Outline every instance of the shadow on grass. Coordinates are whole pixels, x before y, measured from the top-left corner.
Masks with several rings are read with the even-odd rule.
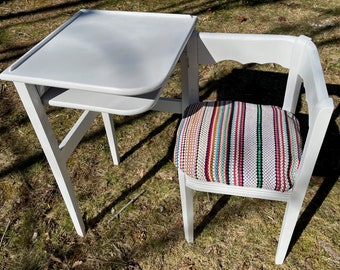
[[[181,2],[167,5],[163,7],[150,10],[153,12],[165,12],[178,13],[196,15],[206,14],[208,12],[214,12],[225,9],[238,8],[245,6],[255,6],[273,3],[282,2],[282,0],[231,0],[217,1],[213,0],[201,2],[202,1],[191,0]]]
[[[37,8],[33,10],[22,11],[7,13],[9,14],[0,15],[0,20],[6,20],[21,17],[27,16],[31,16],[37,14],[39,14],[52,11],[61,11],[64,9],[71,7],[76,7],[82,4],[98,2],[101,2],[101,0],[79,0],[74,2],[66,1],[66,2],[55,5],[51,5],[39,8]]]
[[[11,114],[18,106],[9,98],[0,99],[0,106],[10,109],[3,115],[0,115],[3,125],[0,126],[0,135],[2,140],[6,142],[6,146],[11,149],[11,152],[15,153],[19,152],[23,152],[22,150],[27,142],[23,141],[21,142],[20,147],[17,146],[16,146],[18,141],[22,140],[17,134],[16,128],[27,124],[31,125],[27,114],[22,115],[22,113],[15,121],[11,120],[6,120],[7,116]],[[10,165],[0,169],[0,182],[2,181],[1,177],[2,178],[12,173],[19,172],[24,172],[33,165],[40,162],[47,162],[46,158],[42,150],[41,150],[27,157],[23,158],[18,158],[18,160],[14,162]],[[51,114],[55,114],[63,110],[62,108],[54,107],[48,107],[46,111],[47,115]],[[17,151],[17,147],[20,149]],[[34,133],[35,138],[37,139]]]
[[[0,58],[0,63],[3,62],[13,62],[19,58],[37,43],[34,42],[29,44],[24,45],[12,46],[8,50],[4,50],[0,51],[0,53],[4,55],[4,56]],[[0,39],[1,41],[1,37]]]
[[[130,194],[134,192],[150,179],[164,166],[173,158],[173,151],[175,144],[175,134],[172,138],[169,148],[166,155],[161,159],[157,162],[154,165],[144,176],[133,185],[127,189],[122,191],[121,195],[104,208],[98,215],[86,221],[85,221],[87,229],[91,229],[95,227],[108,213],[110,213],[113,207],[120,202],[126,199]],[[178,120],[179,116],[177,115],[173,115],[161,125],[153,130],[142,140],[136,145],[127,152],[121,159],[123,162],[127,157],[131,155],[145,143],[152,139],[152,138],[158,134],[168,126]]]
[[[6,168],[0,170],[0,179],[12,173],[19,171],[25,171],[31,166],[39,162],[47,162],[44,153],[40,151],[26,158],[21,159]],[[155,129],[150,133],[142,140],[122,156],[120,161],[122,162],[125,160],[142,146],[146,142],[159,133],[162,129],[169,125],[181,116],[178,115],[174,115],[166,121],[159,127]],[[100,128],[100,129],[85,135],[79,144],[78,147],[85,143],[90,141],[94,141],[107,135],[104,127]],[[125,125],[130,125],[135,121],[143,117],[146,113],[139,115],[128,117],[120,123],[115,123],[116,130]],[[16,125],[23,125],[29,122],[29,119],[26,115],[16,121]],[[4,136],[9,133],[9,132],[12,127],[6,126],[2,126],[0,129],[0,135]],[[53,107],[49,107],[47,114],[52,113],[58,112],[63,110],[63,108]],[[8,139],[9,141],[18,139],[15,136],[11,135],[12,139]]]
[[[35,8],[36,9],[15,11],[5,14],[0,14],[0,21],[2,22],[2,26],[0,30],[0,42],[4,43],[4,49],[0,49],[0,54],[2,54],[2,57],[0,57],[0,63],[12,62],[16,60],[20,57],[35,45],[39,40],[35,40],[34,35],[27,34],[30,38],[30,42],[25,42],[23,45],[11,44],[7,42],[6,34],[7,28],[11,28],[25,24],[34,24],[39,23],[43,27],[53,20],[63,17],[65,17],[65,19],[60,19],[60,25],[80,9],[84,7],[84,3],[89,6],[86,8],[100,9],[104,1],[100,0],[79,0],[74,2],[66,1],[58,4]],[[49,12],[54,12],[53,15],[48,15],[41,18],[39,16]],[[69,14],[65,16],[65,14],[68,14],[66,10],[68,10]]]
[[[195,238],[199,236],[203,231],[208,224],[214,219],[219,212],[219,211],[223,209],[223,207],[227,205],[231,197],[232,196],[226,195],[222,195],[214,205],[211,209],[208,214],[204,216],[203,220],[198,224],[194,230],[194,236]]]

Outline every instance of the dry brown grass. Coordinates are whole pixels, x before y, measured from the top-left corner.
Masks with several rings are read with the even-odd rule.
[[[6,67],[64,21],[81,8],[187,13],[199,16],[198,30],[202,31],[223,32],[303,34],[312,37],[318,47],[329,92],[334,100],[336,109],[303,207],[303,212],[294,235],[291,251],[282,266],[274,266],[274,256],[284,209],[284,203],[197,193],[195,197],[195,212],[196,240],[194,245],[185,243],[182,229],[181,212],[176,170],[172,163],[172,154],[175,134],[179,116],[166,113],[152,112],[132,117],[114,117],[122,162],[118,167],[112,165],[101,119],[97,119],[68,163],[72,179],[88,229],[86,236],[82,238],[77,236],[55,182],[24,110],[12,84],[1,81],[0,106],[0,266],[4,269],[335,269],[340,267],[340,251],[339,214],[340,210],[339,159],[340,47],[339,6],[337,0],[289,1],[207,1],[195,0],[137,1],[99,0],[95,1],[37,0],[0,1],[0,71]],[[263,102],[280,102],[284,70],[279,67],[268,66],[245,69],[238,65],[233,66],[223,63],[216,67],[202,67],[201,96],[223,98],[256,98],[260,87],[264,87],[266,94]],[[80,112],[48,107],[48,115],[59,139],[66,133]],[[181,93],[177,68],[166,90],[166,94],[172,96]],[[115,219],[114,215],[141,191],[145,191]],[[241,85],[254,85],[253,92],[241,92]],[[235,91],[216,91],[224,85],[237,87]],[[299,115],[303,123],[306,113],[302,105]],[[240,77],[248,78],[240,85]],[[267,75],[266,79],[258,80],[263,75]]]

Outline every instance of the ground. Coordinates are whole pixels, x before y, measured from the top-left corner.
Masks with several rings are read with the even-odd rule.
[[[335,109],[304,203],[287,258],[282,266],[275,266],[274,257],[284,210],[284,203],[200,193],[195,193],[195,243],[190,245],[184,241],[177,174],[173,162],[174,137],[180,116],[166,113],[151,112],[131,117],[114,116],[121,159],[120,166],[113,166],[101,118],[96,120],[67,164],[88,230],[84,238],[77,236],[53,176],[12,83],[0,81],[0,263],[1,269],[335,269],[340,268],[339,228],[340,210],[339,156],[340,50],[340,7],[337,0],[325,1],[317,0],[235,1],[167,0],[163,1],[75,0],[9,0],[0,2],[0,72],[77,11],[82,8],[194,14],[199,18],[197,27],[198,31],[306,35],[312,38],[318,49],[329,95],[333,98]],[[259,94],[265,94],[261,101],[281,104],[286,70],[276,65],[244,66],[234,63],[223,63],[215,67],[205,66],[201,68],[201,98],[237,98],[258,99]],[[50,121],[60,140],[82,112],[49,107],[47,111]],[[165,91],[168,96],[180,95],[179,71],[177,67]],[[302,102],[297,115],[303,123],[307,113]],[[235,91],[223,91],[225,84]]]

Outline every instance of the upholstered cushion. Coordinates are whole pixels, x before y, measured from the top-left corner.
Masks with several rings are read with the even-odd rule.
[[[287,191],[293,186],[295,173],[299,165],[301,153],[301,142],[298,122],[294,115],[275,106],[254,104],[239,102],[215,101],[217,102],[203,102],[191,105],[187,108],[178,130],[174,158],[175,165],[189,176],[198,180],[224,183],[229,185],[253,187],[281,191]]]

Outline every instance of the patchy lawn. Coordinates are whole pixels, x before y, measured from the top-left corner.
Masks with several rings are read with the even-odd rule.
[[[131,117],[114,116],[122,163],[113,167],[102,121],[98,117],[67,164],[88,230],[85,238],[78,237],[42,151],[12,83],[0,81],[0,266],[4,269],[336,269],[340,267],[339,232],[340,203],[339,162],[340,45],[340,7],[337,0],[246,1],[154,0],[144,1],[94,0],[73,1],[61,0],[0,0],[0,72],[81,8],[194,14],[199,17],[198,31],[309,35],[318,47],[328,89],[336,107],[304,204],[302,214],[294,234],[291,250],[282,266],[275,266],[274,259],[284,208],[284,203],[200,193],[195,194],[195,217],[196,235],[195,244],[189,245],[184,241],[177,173],[172,161],[174,137],[180,116],[167,113],[151,112]],[[280,104],[286,71],[278,66],[244,67],[237,64],[223,63],[214,67],[202,66],[201,98],[242,97],[257,98],[261,86],[266,92],[265,99]],[[48,107],[48,116],[60,140],[79,116],[79,111]],[[170,97],[180,94],[179,70],[177,67],[164,93]],[[240,82],[246,75],[245,85],[254,85],[253,92],[242,92]],[[239,88],[230,92],[217,90],[226,85]],[[298,116],[303,120],[306,112],[302,105]],[[134,203],[128,203],[138,195]],[[116,214],[127,205],[121,213]]]

